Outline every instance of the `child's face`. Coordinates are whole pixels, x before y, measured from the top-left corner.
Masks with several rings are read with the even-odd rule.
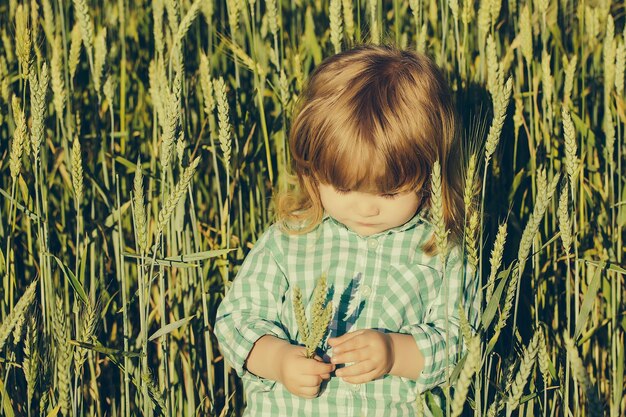
[[[356,191],[345,190],[337,190],[331,185],[317,183],[322,204],[327,214],[345,225],[350,229],[362,236],[369,236],[402,225],[412,218],[419,207],[420,201],[417,193],[411,191],[399,194],[387,195],[382,195]]]

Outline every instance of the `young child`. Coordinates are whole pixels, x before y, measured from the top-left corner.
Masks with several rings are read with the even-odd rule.
[[[249,253],[217,311],[215,331],[225,358],[243,379],[247,401],[246,416],[414,416],[417,412],[417,395],[442,384],[462,353],[459,341],[459,302],[474,328],[478,317],[477,279],[468,275],[459,244],[463,226],[461,166],[453,105],[444,77],[430,59],[419,54],[390,47],[364,45],[328,58],[316,68],[302,94],[289,137],[293,166],[298,182],[295,189],[282,195],[277,204],[278,220],[259,239]],[[325,274],[334,311],[325,341],[315,358],[306,359],[293,308],[293,287],[300,288],[307,316],[315,283]],[[429,219],[431,170],[436,160],[441,162],[444,217],[449,234],[450,250],[443,270]],[[441,406],[441,390],[433,392]]]

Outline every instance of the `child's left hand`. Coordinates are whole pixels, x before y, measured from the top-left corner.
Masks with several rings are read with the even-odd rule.
[[[395,360],[392,341],[388,334],[373,329],[363,329],[334,338],[329,338],[327,342],[333,349],[332,363],[337,364],[354,363],[338,370],[334,374],[349,383],[357,384],[369,382],[387,374],[391,370]]]

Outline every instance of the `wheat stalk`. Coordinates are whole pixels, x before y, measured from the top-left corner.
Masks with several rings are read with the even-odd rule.
[[[70,336],[69,329],[65,320],[65,315],[61,298],[57,296],[56,299],[55,324],[55,334],[57,342],[56,378],[57,389],[59,397],[58,402],[61,411],[63,415],[67,416],[70,404],[70,397],[69,392],[71,380],[71,371],[70,369],[73,355],[72,346],[69,342]]]
[[[91,64],[93,64],[93,48],[94,36],[92,22],[86,0],[73,0],[75,10],[75,14],[80,30],[81,37]]]
[[[15,15],[15,52],[17,56],[20,67],[20,74],[22,78],[26,79],[29,77],[31,61],[31,50],[32,46],[31,41],[31,31],[29,25],[29,17],[28,8],[20,3],[17,7]]]
[[[106,61],[107,50],[106,43],[107,32],[106,28],[99,29],[99,31],[97,36],[95,40],[94,48],[95,52],[94,61],[93,75],[94,81],[94,86],[99,98],[102,86],[102,77],[103,73],[104,65]]]
[[[51,68],[51,76],[53,96],[53,102],[56,114],[59,120],[63,120],[66,97],[63,72],[64,72],[62,53],[63,53],[61,37],[58,34],[54,39],[54,46],[52,51]],[[72,57],[70,50],[70,60]]]
[[[354,18],[353,5],[352,0],[342,0],[343,18],[345,25],[345,29],[346,35],[350,42],[353,42],[355,29],[354,22]]]
[[[615,84],[616,94],[618,97],[622,97],[624,92],[624,80],[626,65],[626,44],[623,38],[618,44],[616,51],[615,76]]]
[[[546,111],[547,118],[551,127],[551,122],[553,118],[552,99],[553,96],[554,82],[551,72],[551,64],[550,66],[551,56],[545,49],[542,53],[541,67],[542,69],[542,79],[541,79],[543,91],[543,99],[547,106]]]
[[[200,74],[200,82],[202,90],[203,96],[204,107],[204,111],[207,115],[211,115],[215,107],[215,101],[213,97],[213,83],[211,79],[208,60],[207,56],[203,53],[201,53],[200,58],[199,72]]]
[[[565,141],[565,164],[570,183],[573,187],[575,183],[575,176],[578,168],[577,151],[577,144],[575,134],[575,128],[569,112],[566,107],[563,107],[562,112],[564,137]]]
[[[151,374],[148,372],[142,373],[142,380],[147,388],[150,397],[153,401],[155,405],[156,405],[160,408],[159,412],[162,416],[165,409],[166,411],[166,406],[165,401],[162,394],[156,385]]]
[[[572,241],[571,227],[570,225],[568,207],[568,192],[567,187],[563,187],[559,200],[558,209],[558,216],[560,233],[564,248],[567,255],[569,255],[571,247]]]
[[[95,330],[97,322],[96,320],[98,315],[97,309],[89,299],[85,306],[81,311],[81,322],[80,333],[77,338],[80,341],[84,343],[93,343]],[[82,347],[79,347],[74,350],[74,364],[75,374],[79,376],[87,356],[88,350]]]
[[[526,61],[527,65],[531,65],[533,61],[533,38],[532,27],[531,14],[529,9],[528,4],[525,4],[522,9],[519,22],[519,36],[521,45],[522,55]]]
[[[70,39],[70,48],[68,62],[70,73],[70,84],[72,80],[73,80],[80,61],[80,54],[82,46],[82,34],[80,26],[77,22],[73,27],[71,32]],[[53,54],[55,53],[59,55],[58,61],[61,68],[62,62],[60,55],[62,53],[60,36],[59,38],[58,47],[55,39],[55,49],[53,50]]]
[[[499,225],[490,258],[490,273],[487,286],[485,299],[487,304],[488,304],[492,296],[495,285],[495,280],[498,271],[501,265],[507,234],[507,225],[506,222]]]
[[[134,189],[133,206],[135,217],[135,230],[137,231],[138,245],[141,253],[145,253],[148,247],[147,236],[147,222],[146,209],[144,203],[143,176],[140,158],[138,158],[136,168],[134,179]]]
[[[40,77],[37,77],[34,71],[30,77],[30,91],[32,118],[31,133],[31,140],[30,142],[33,154],[34,160],[38,161],[41,144],[44,136],[44,127],[46,104],[46,95],[49,83],[49,76],[47,64],[44,62],[41,69]]]
[[[71,153],[71,161],[72,183],[77,205],[78,207],[82,201],[84,187],[83,178],[82,155],[81,147],[80,142],[77,135],[74,139],[72,148]]]
[[[295,316],[297,325],[301,336],[303,340],[307,341],[309,338],[309,330],[308,323],[306,318],[304,306],[302,298],[302,293],[300,289],[296,286],[293,290],[293,303]]]
[[[267,19],[269,26],[270,32],[274,36],[278,36],[278,15],[277,0],[266,0],[265,3],[266,7]]]
[[[447,245],[448,247],[447,237],[448,233],[444,219],[444,213],[442,191],[441,166],[438,159],[434,164],[431,174],[431,199],[432,211],[431,215],[433,224],[435,229],[435,235],[436,243],[442,265],[445,264],[445,260],[447,253]]]
[[[531,373],[537,357],[538,347],[541,337],[541,330],[536,330],[528,346],[524,349],[518,371],[510,389],[510,394],[507,399],[507,404],[509,412],[517,409],[525,386]]]
[[[22,367],[27,385],[27,397],[28,407],[30,411],[30,404],[34,394],[37,381],[37,377],[39,373],[38,364],[38,332],[36,318],[32,313],[27,324],[26,336],[24,340],[24,358],[22,363]]]
[[[197,157],[184,171],[179,181],[176,185],[174,189],[168,197],[165,203],[159,212],[157,225],[155,242],[158,242],[162,232],[163,231],[180,200],[187,190],[196,169],[200,161],[200,157]]]
[[[481,340],[480,336],[477,335],[470,338],[468,344],[468,353],[463,367],[458,380],[456,384],[454,398],[451,405],[451,417],[457,417],[461,415],[473,376],[479,367],[481,360]]]
[[[158,57],[162,57],[164,50],[164,38],[163,21],[164,9],[165,5],[163,0],[153,0],[152,4],[153,30],[154,41],[155,49],[155,55]],[[207,3],[213,3],[211,2],[204,2]]]
[[[499,88],[500,93],[492,97],[494,108],[494,115],[485,144],[485,164],[488,164],[499,142],[502,129],[506,117],[506,113],[512,90],[513,82],[510,76],[503,88]]]
[[[43,29],[44,27],[44,32],[49,43],[53,44],[54,39],[55,35],[55,27],[54,16],[50,0],[42,0],[43,12],[44,18],[44,22]]]
[[[297,324],[306,349],[304,355],[308,358],[314,357],[317,347],[323,339],[327,331],[332,315],[332,302],[329,302],[324,306],[327,294],[327,289],[326,276],[322,275],[316,284],[311,301],[310,313],[311,321],[307,321],[304,309],[301,291],[297,286],[294,287],[293,298],[293,306]]]
[[[341,17],[342,5],[341,0],[330,0],[329,9],[329,15],[331,35],[330,36],[331,42],[334,47],[335,53],[341,52],[341,41],[343,36],[342,31],[343,31],[342,22],[342,15]]]
[[[15,127],[9,160],[11,178],[16,181],[20,173],[22,161],[21,160],[22,154],[28,138],[25,115],[16,96],[12,96],[12,103],[13,113],[15,120]]]
[[[548,386],[552,379],[550,371],[550,359],[547,348],[547,342],[546,337],[544,332],[542,332],[541,337],[538,348],[538,358],[539,368],[543,378],[544,384],[544,389]]]
[[[574,81],[574,77],[576,68],[577,60],[577,56],[573,55],[569,62],[564,54],[564,62],[568,62],[567,63],[565,71],[564,92],[564,99],[563,101],[565,105],[571,104],[571,95],[573,87]]]
[[[472,270],[472,274],[476,273],[478,266],[479,259],[478,258],[478,239],[479,219],[478,212],[474,210],[470,215],[469,226],[466,233],[467,253],[468,261],[470,266]]]
[[[229,106],[226,91],[226,87],[223,78],[221,77],[215,81],[215,90],[217,106],[218,116],[219,140],[221,149],[223,154],[224,162],[226,169],[230,170],[231,144],[231,139],[230,135],[231,127],[229,120]]]
[[[487,54],[487,87],[494,101],[500,93],[501,86],[503,85],[503,77],[497,55],[496,45],[490,33],[487,38],[487,46],[486,50]]]
[[[377,0],[368,0],[368,4],[371,33],[371,42],[374,44],[380,44],[380,39],[379,30],[377,16]]]
[[[192,4],[187,12],[183,18],[180,24],[176,33],[175,42],[176,44],[180,45],[180,44],[187,33],[191,25],[196,18],[201,6],[203,0],[195,0]]]
[[[603,408],[597,395],[597,393],[591,381],[583,363],[578,353],[575,342],[566,335],[568,334],[564,334],[564,343],[572,368],[574,372],[574,376],[585,392],[587,397],[589,415],[593,417],[603,415]]]

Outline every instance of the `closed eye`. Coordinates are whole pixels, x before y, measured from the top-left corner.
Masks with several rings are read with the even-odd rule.
[[[389,193],[385,194],[381,194],[381,197],[388,199],[392,199],[398,196],[400,194],[398,193]]]

